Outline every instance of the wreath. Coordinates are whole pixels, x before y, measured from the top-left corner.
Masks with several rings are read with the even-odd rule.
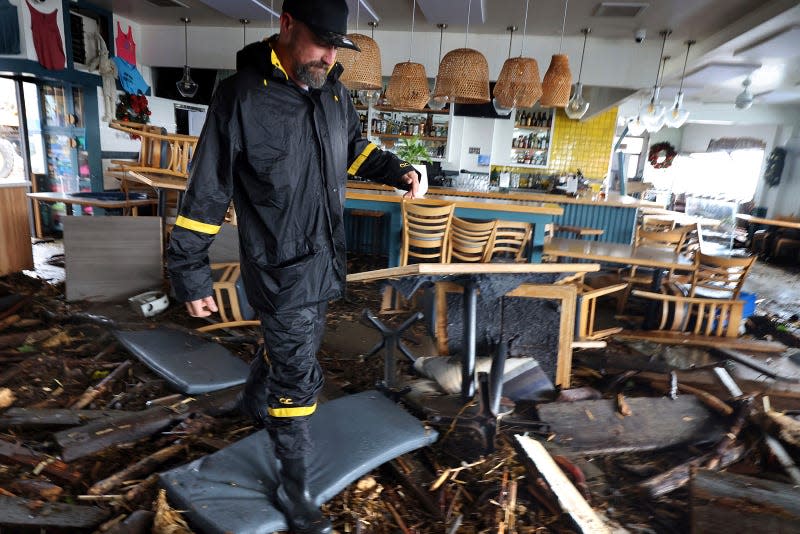
[[[662,142],[652,145],[649,150],[648,161],[655,169],[661,169],[670,167],[677,153],[674,147],[669,142]]]
[[[150,119],[151,111],[149,110],[147,97],[141,94],[133,95],[128,93],[124,93],[120,95],[115,114],[116,119],[131,122],[135,122],[144,124],[149,123]]]

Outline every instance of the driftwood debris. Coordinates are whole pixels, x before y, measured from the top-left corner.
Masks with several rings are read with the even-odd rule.
[[[690,488],[691,510],[691,531],[697,534],[726,532],[732,529],[738,532],[761,532],[800,533],[800,489],[787,484],[746,476],[728,473],[719,473],[706,470],[696,470],[693,474]]]
[[[52,502],[57,500],[62,496],[64,489],[59,486],[46,481],[33,479],[21,479],[15,481],[8,485],[8,489],[18,496],[28,498]]]
[[[650,478],[640,483],[639,487],[646,492],[651,498],[655,499],[668,494],[688,484],[690,480],[691,469],[700,467],[708,462],[715,457],[714,453],[708,453],[672,468],[665,472]],[[746,448],[742,445],[736,445],[726,450],[719,459],[718,469],[724,468],[738,461],[746,453]]]
[[[61,529],[87,529],[96,527],[110,515],[109,511],[97,507],[57,503],[49,503],[28,499],[0,496],[0,526],[21,528],[26,527],[57,527]]]
[[[185,444],[174,444],[159,450],[107,478],[96,483],[89,488],[87,493],[91,495],[102,495],[107,493],[121,485],[127,480],[135,479],[150,474],[168,460],[174,457],[185,449]]]
[[[90,410],[56,409],[11,408],[0,415],[0,428],[15,427],[21,427],[30,428],[64,426],[69,427],[76,426],[100,419],[111,420],[129,413],[121,410]]]
[[[546,481],[555,495],[562,510],[570,516],[580,532],[585,533],[612,533],[609,528],[590,506],[568,478],[564,474],[543,446],[537,441],[527,436],[515,435],[518,447],[524,455],[526,459],[530,461],[535,469]]]
[[[84,475],[63,462],[54,458],[36,454],[21,446],[0,439],[0,459],[17,463],[23,465],[27,465],[48,475],[71,484],[78,483],[83,479]]]
[[[132,360],[125,360],[112,372],[105,377],[96,386],[90,386],[78,400],[69,407],[73,409],[81,409],[87,406],[95,399],[106,391],[115,381],[123,376],[133,364]]]

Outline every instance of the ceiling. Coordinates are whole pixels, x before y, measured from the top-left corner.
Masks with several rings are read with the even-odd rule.
[[[633,43],[635,30],[646,29],[646,39],[653,42],[659,40],[659,31],[665,28],[673,29],[665,51],[673,58],[665,69],[663,98],[677,91],[685,50],[684,42],[689,38],[697,41],[689,58],[685,91],[687,101],[706,102],[731,102],[742,89],[742,82],[748,74],[753,74],[751,90],[757,95],[756,103],[785,104],[800,104],[800,0],[628,0],[604,2],[600,0],[569,0],[564,34],[576,36],[584,26],[592,29],[592,39],[626,39]],[[193,25],[212,26],[240,26],[239,17],[251,18],[251,27],[270,28],[270,17],[263,8],[273,6],[278,13],[283,0],[97,0],[96,3],[124,17],[144,25],[181,25],[178,18],[189,15]],[[508,25],[516,25],[521,36],[525,19],[526,0],[416,0],[415,31],[439,31],[435,24],[448,23],[447,32],[465,32],[468,8],[470,13],[469,34],[506,34]],[[355,29],[357,17],[360,32],[367,32],[367,22],[378,18],[378,30],[409,31],[413,0],[362,0],[370,9],[362,6],[356,9],[356,0],[349,0],[351,28]],[[556,36],[561,34],[565,2],[561,0],[529,0],[527,35]],[[630,17],[599,16],[604,3],[613,16],[620,7],[639,12]],[[761,45],[762,40],[785,30],[783,37]],[[175,3],[174,7],[156,7],[165,3]],[[749,65],[736,69],[730,65]]]

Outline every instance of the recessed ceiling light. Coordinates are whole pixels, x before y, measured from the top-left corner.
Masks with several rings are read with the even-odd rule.
[[[766,58],[792,58],[800,55],[800,47],[797,46],[800,41],[800,25],[794,25],[783,29],[761,40],[734,51],[734,56],[743,56],[761,59]]]

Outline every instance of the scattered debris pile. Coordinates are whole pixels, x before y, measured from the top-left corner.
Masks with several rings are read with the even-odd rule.
[[[325,506],[339,533],[618,532],[718,532],[734,524],[749,532],[800,532],[800,410],[800,386],[787,367],[795,362],[793,354],[743,355],[722,351],[704,353],[703,364],[671,365],[653,349],[611,342],[607,350],[577,354],[573,387],[548,403],[518,403],[513,413],[499,420],[494,452],[486,453],[472,433],[455,425],[438,428],[441,438],[434,445],[397,458],[347,487]],[[180,511],[170,508],[157,474],[219,450],[256,430],[232,408],[238,388],[194,396],[176,394],[167,383],[116,342],[110,327],[90,305],[65,305],[62,289],[19,274],[0,279],[0,529],[16,532],[191,532]],[[383,373],[380,357],[355,362],[324,351],[320,358],[328,374],[327,397],[371,389]],[[376,306],[379,295],[375,287],[350,288],[348,300],[332,305],[330,321],[341,326],[357,320],[362,309]],[[247,363],[254,351],[255,332],[214,338]],[[178,305],[154,319],[123,317],[142,326],[173,323],[176,328],[193,328]],[[540,421],[534,432],[523,424],[526,419]],[[732,367],[748,369],[751,375],[743,379]],[[424,334],[412,328],[409,343]],[[402,371],[413,374],[409,364],[401,364]],[[122,308],[108,310],[120,317]]]

